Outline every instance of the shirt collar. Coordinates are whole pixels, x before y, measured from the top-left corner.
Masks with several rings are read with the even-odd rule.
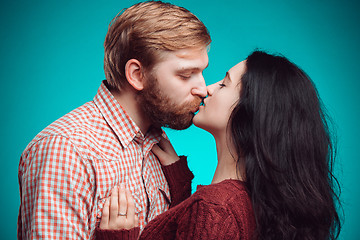
[[[100,111],[105,120],[114,132],[118,138],[123,147],[126,148],[131,141],[136,137],[135,141],[136,140],[142,142],[145,138],[149,138],[150,141],[154,140],[155,142],[159,142],[161,134],[164,134],[162,130],[150,130],[145,136],[141,133],[140,129],[121,106],[118,102],[106,87],[106,80],[104,80],[99,88],[97,93],[94,98],[94,102]]]

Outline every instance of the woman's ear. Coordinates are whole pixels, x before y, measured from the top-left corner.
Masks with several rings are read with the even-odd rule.
[[[138,60],[134,59],[129,59],[131,60],[128,60],[125,66],[125,73],[128,83],[135,89],[139,91],[141,91],[144,87],[144,78],[141,64]]]

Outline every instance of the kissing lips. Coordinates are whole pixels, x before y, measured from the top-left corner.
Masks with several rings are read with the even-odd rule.
[[[194,108],[192,112],[195,113],[199,110],[199,106],[195,107],[197,108]]]
[[[201,98],[198,98],[194,100],[191,104],[190,108],[189,108],[192,113],[196,113],[199,109],[200,104],[201,106],[202,100]]]

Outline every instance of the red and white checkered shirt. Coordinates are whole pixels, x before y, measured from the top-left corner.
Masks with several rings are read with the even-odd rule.
[[[103,81],[93,101],[89,102],[67,114],[47,127],[34,138],[26,148],[21,157],[19,167],[19,179],[21,203],[19,211],[18,226],[18,239],[93,239],[95,226],[99,223],[105,198],[109,197],[112,189],[122,183],[130,190],[134,198],[141,229],[156,216],[168,209],[170,196],[169,188],[159,162],[151,150],[153,145],[159,142],[162,131],[150,131],[145,137],[138,127],[126,113],[108,90]]]

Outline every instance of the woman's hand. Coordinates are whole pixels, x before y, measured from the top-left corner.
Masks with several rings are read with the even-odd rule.
[[[112,190],[111,197],[107,198],[103,209],[102,217],[100,223],[100,229],[120,230],[125,229],[130,229],[138,226],[138,218],[135,212],[135,206],[134,201],[131,194],[129,190],[125,188],[124,184],[120,184],[120,187],[116,187]]]
[[[158,158],[160,162],[163,166],[166,166],[171,164],[179,160],[179,158],[174,149],[170,141],[162,137],[162,138],[159,143],[154,145],[152,149],[152,151]]]

